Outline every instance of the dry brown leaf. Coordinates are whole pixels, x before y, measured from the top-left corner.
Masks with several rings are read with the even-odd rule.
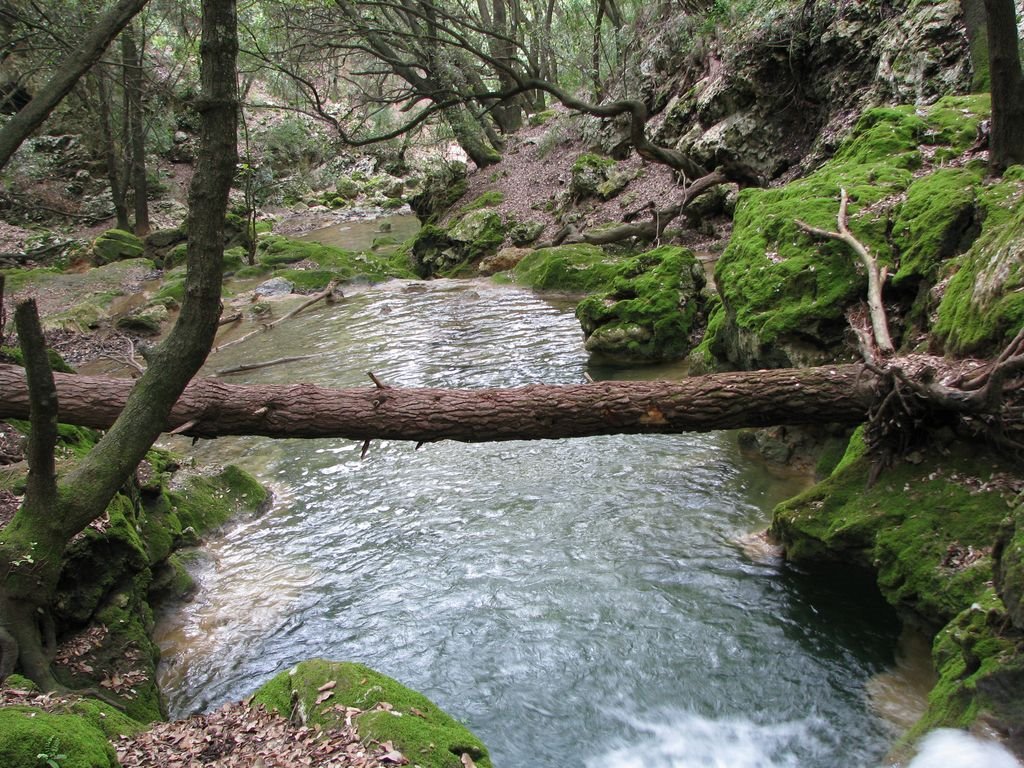
[[[323,692],[331,690],[335,688],[337,684],[337,682],[333,680],[324,684],[318,688],[318,692]]]

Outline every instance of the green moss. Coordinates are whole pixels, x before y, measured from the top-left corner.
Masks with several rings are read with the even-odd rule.
[[[593,353],[616,361],[633,362],[650,362],[675,359],[685,356],[694,346],[694,332],[703,312],[704,301],[701,292],[705,281],[703,269],[689,250],[680,247],[664,246],[622,261],[615,268],[615,274],[608,292],[587,297],[577,306],[576,313],[586,337],[586,348]]]
[[[496,190],[490,190],[483,193],[461,208],[458,215],[463,215],[471,211],[479,210],[484,208],[495,207],[504,202],[505,198],[504,194],[500,191]]]
[[[115,751],[102,731],[95,727],[85,718],[67,714],[52,714],[30,707],[10,707],[0,709],[0,764],[8,768],[38,768],[45,764],[39,755],[64,755],[58,762],[61,768],[115,768],[118,764]]]
[[[354,719],[360,738],[394,742],[394,746],[414,764],[427,768],[462,768],[461,755],[467,753],[480,768],[489,768],[491,764],[486,747],[467,729],[422,695],[379,673],[360,664],[331,662],[318,659],[304,662],[287,672],[282,672],[257,691],[253,701],[287,717],[293,717],[296,710],[308,724],[328,727],[345,719],[344,707],[353,707],[365,711]],[[317,699],[323,685],[334,682],[330,697],[318,704]]]
[[[974,222],[976,190],[983,178],[982,174],[971,170],[951,168],[936,171],[913,182],[907,190],[906,199],[894,221],[892,235],[900,254],[899,268],[892,278],[896,286],[909,280],[927,280],[933,283],[938,276],[942,261],[960,252]]]
[[[40,288],[61,272],[56,268],[36,268],[32,269],[14,268],[0,269],[0,275],[4,276],[5,293],[19,292],[29,287]]]
[[[850,447],[830,477],[801,495],[776,507],[771,530],[785,544],[788,556],[796,561],[844,561],[875,571],[881,592],[892,605],[910,611],[932,625],[944,624],[983,593],[993,573],[990,552],[1006,510],[1006,500],[998,489],[983,489],[981,478],[989,478],[1001,465],[1001,460],[976,447],[957,443],[946,446],[935,445],[912,457],[919,463],[902,462],[884,472],[875,486],[866,489],[869,467],[860,431],[851,438]]]
[[[578,200],[599,195],[599,187],[608,180],[611,173],[616,164],[613,159],[589,153],[585,153],[576,159],[571,168],[571,176],[569,191],[573,198]]]
[[[321,291],[333,280],[337,280],[338,276],[336,272],[323,270],[306,270],[282,269],[273,271],[273,276],[288,280],[293,284],[295,293],[312,293]]]
[[[544,110],[531,114],[528,119],[528,124],[535,127],[545,124],[555,117],[557,113],[553,110]]]
[[[609,288],[617,272],[617,259],[611,257],[600,247],[587,244],[572,244],[534,250],[520,261],[513,271],[515,281],[537,290],[552,290],[576,292],[589,292]]]
[[[317,243],[280,236],[269,236],[261,240],[258,259],[263,270],[272,269],[301,261],[312,261],[321,269],[313,270],[279,270],[272,273],[290,279],[299,290],[309,291],[323,289],[331,280],[348,281],[358,278],[380,281],[395,277],[408,277],[412,276],[404,260],[393,261],[389,255],[372,252],[359,253]],[[235,273],[238,277],[255,276],[253,268],[244,268]],[[269,274],[264,270],[260,274]]]
[[[1024,205],[1024,182],[1017,173],[1004,175],[1001,181],[982,190],[979,197],[983,220],[981,233],[968,252],[951,261],[950,268],[953,272],[938,309],[938,316],[933,328],[933,334],[946,352],[955,355],[987,355],[1004,346],[1024,324]]]
[[[501,215],[489,209],[481,209],[468,212],[448,227],[430,224],[423,226],[410,242],[411,266],[418,277],[428,277],[436,275],[454,276],[455,272],[470,262],[495,253],[504,240],[505,228]]]
[[[222,525],[233,516],[242,512],[259,510],[269,499],[269,493],[253,476],[234,465],[228,465],[217,476],[192,476],[187,479],[183,487],[179,487],[169,492],[169,499],[173,510],[177,516],[182,529],[191,527],[198,534],[210,531]]]
[[[142,256],[144,249],[144,244],[142,240],[133,234],[120,229],[111,229],[98,236],[91,244],[91,256],[94,263],[101,265]]]
[[[999,728],[1011,732],[1017,731],[1024,722],[1024,706],[1019,697],[1020,688],[1024,681],[1024,656],[1019,652],[1014,637],[1004,635],[1006,616],[1002,603],[991,588],[981,594],[973,604],[964,610],[939,632],[933,643],[932,658],[939,679],[930,693],[926,712],[905,737],[906,741],[912,741],[935,727],[969,728],[979,721],[996,724]]]
[[[47,355],[51,369],[56,372],[75,373],[75,370],[65,362],[61,356],[53,349],[47,348]],[[0,356],[6,357],[15,364],[24,367],[24,358],[21,348],[16,346],[2,346],[0,349]]]
[[[922,145],[939,144],[955,151],[972,143],[986,103],[974,97],[941,100],[922,116],[912,105],[867,110],[833,158],[812,174],[779,188],[744,190],[739,197],[731,240],[716,267],[716,278],[726,311],[707,347],[718,357],[743,367],[813,362],[813,354],[824,355],[841,343],[846,327],[844,312],[851,303],[863,300],[867,279],[858,271],[854,257],[847,245],[833,240],[821,241],[801,232],[794,221],[798,219],[825,230],[835,230],[840,188],[848,189],[850,229],[885,265],[893,262],[890,215],[899,209],[899,196],[911,186],[922,163]],[[975,171],[943,172],[935,181],[922,181],[895,235],[907,259],[905,276],[933,269],[938,260],[930,247],[943,240],[942,225],[951,226],[925,196],[941,191],[943,201],[951,205],[969,195],[963,188]],[[809,360],[799,358],[801,344],[813,353]],[[925,234],[928,241],[919,246],[913,238]]]
[[[155,296],[156,300],[172,299],[180,303],[184,300],[185,282],[185,277],[175,277],[164,281],[159,290]]]

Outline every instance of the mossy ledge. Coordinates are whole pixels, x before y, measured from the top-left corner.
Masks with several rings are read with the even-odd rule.
[[[426,768],[462,768],[461,755],[468,754],[478,768],[492,768],[489,753],[483,743],[466,728],[424,696],[388,677],[360,664],[313,659],[303,662],[271,679],[256,692],[252,702],[289,718],[298,718],[310,726],[326,728],[345,723],[346,707],[362,710],[353,720],[361,738],[392,742],[396,748],[414,764]],[[323,697],[328,689],[331,695]]]
[[[941,433],[931,435],[927,445],[883,472],[875,485],[867,487],[870,465],[861,430],[856,431],[843,458],[827,479],[774,509],[772,533],[784,545],[788,559],[819,567],[827,563],[853,564],[874,573],[880,591],[905,619],[934,634],[932,657],[938,680],[930,695],[925,714],[895,749],[901,755],[923,734],[936,727],[968,728],[983,724],[995,729],[1019,755],[1024,751],[1024,709],[1019,700],[1020,685],[1024,682],[1024,629],[1013,609],[1024,589],[1019,561],[1022,538],[1012,520],[1024,517],[1020,498],[1015,496],[1017,469],[981,446],[970,446]],[[1015,519],[1006,517],[1015,504]]]

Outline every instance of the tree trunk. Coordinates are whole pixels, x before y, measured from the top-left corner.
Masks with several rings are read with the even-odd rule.
[[[89,32],[79,47],[74,50],[47,83],[24,108],[17,113],[0,131],[0,168],[4,167],[14,153],[25,139],[42,124],[52,111],[71,90],[78,81],[100,58],[111,41],[145,5],[148,0],[121,0],[103,16]]]
[[[135,25],[129,24],[121,34],[123,73],[124,77],[125,111],[127,127],[127,139],[129,148],[131,185],[134,192],[134,212],[135,216],[134,233],[143,238],[150,232],[146,162],[145,119],[143,107],[143,48],[136,36]]]
[[[118,229],[128,231],[130,226],[121,156],[115,135],[111,105],[110,87],[103,71],[96,73],[100,130],[104,147],[104,153],[113,204],[115,209],[116,225]]]
[[[1010,165],[1024,163],[1024,74],[1022,74],[1018,44],[1016,3],[1012,0],[984,0],[986,13],[992,109],[990,141],[990,166],[997,175]]]
[[[52,504],[38,504],[45,495],[34,491],[30,482],[23,504],[0,534],[0,646],[23,655],[18,666],[44,688],[53,686],[40,628],[26,606],[50,605],[63,551],[68,541],[102,513],[160,433],[172,407],[209,352],[218,324],[223,257],[223,229],[228,195],[236,164],[237,97],[234,71],[237,44],[234,0],[203,0],[202,94],[196,106],[202,117],[200,149],[189,194],[190,226],[185,294],[180,315],[168,338],[156,349],[142,378],[123,391],[123,410],[97,445],[69,472],[60,478]],[[11,666],[7,658],[0,660],[0,670]],[[35,585],[30,600],[25,596]]]
[[[330,389],[309,384],[281,385],[232,385],[216,379],[195,379],[160,424],[166,430],[203,438],[249,434],[283,438],[338,437],[356,439],[389,439],[427,442],[447,439],[468,442],[565,438],[624,433],[675,433],[773,425],[829,422],[855,424],[863,422],[874,397],[875,375],[858,365],[716,374],[674,382],[605,382],[563,386],[537,385],[517,388],[452,390],[420,388],[374,387]],[[133,383],[129,380],[55,373],[59,395],[61,421],[104,429],[118,417]],[[28,405],[22,369],[0,364],[0,387],[7,395],[0,404],[0,418],[24,418]]]

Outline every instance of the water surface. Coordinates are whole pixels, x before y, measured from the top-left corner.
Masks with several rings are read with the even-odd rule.
[[[499,768],[583,765],[593,768],[649,767],[877,766],[894,734],[868,705],[867,682],[892,664],[899,626],[871,588],[800,573],[769,557],[752,559],[736,541],[768,524],[771,506],[797,490],[798,482],[775,480],[740,456],[732,434],[633,436],[471,445],[374,442],[363,461],[357,443],[341,440],[224,439],[199,444],[204,459],[238,462],[275,488],[278,502],[265,516],[238,524],[194,557],[199,597],[161,622],[162,682],[176,716],[245,696],[271,675],[304,658],[319,656],[364,662],[423,692],[468,725],[487,743]],[[469,387],[581,382],[588,365],[572,310],[518,289],[478,283],[436,281],[429,284],[388,283],[293,319],[276,330],[211,358],[211,369],[307,352],[311,361],[249,373],[245,381],[368,385],[367,370],[391,385]]]

